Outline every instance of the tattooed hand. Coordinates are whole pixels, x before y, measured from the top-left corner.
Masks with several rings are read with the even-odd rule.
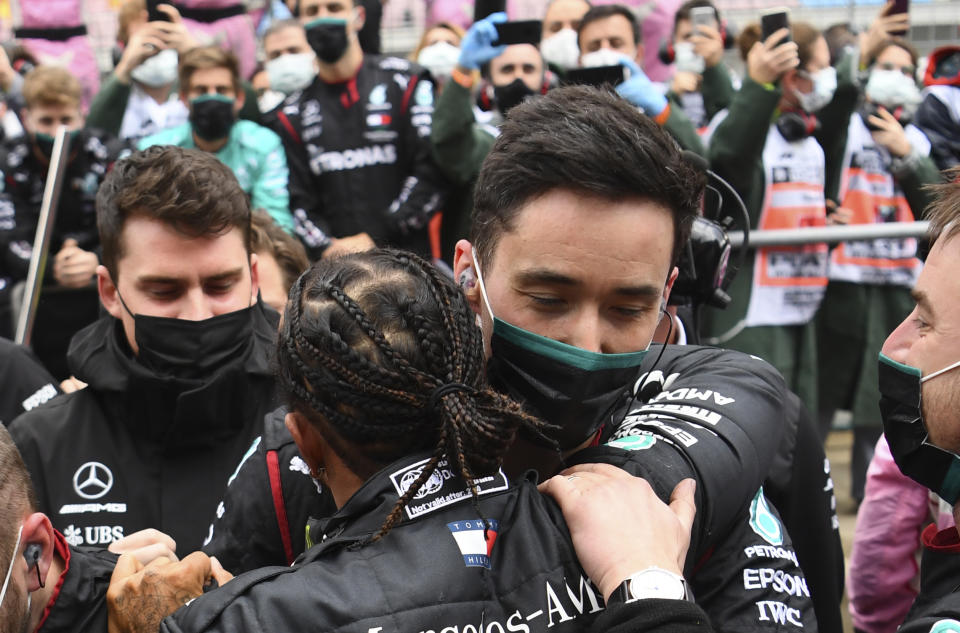
[[[221,567],[219,562],[200,552],[195,552],[177,563],[166,557],[159,557],[144,567],[132,554],[125,554],[120,557],[113,573],[107,595],[109,633],[156,633],[163,618],[171,614],[190,600],[201,595],[205,584],[212,578],[222,585],[233,577]]]

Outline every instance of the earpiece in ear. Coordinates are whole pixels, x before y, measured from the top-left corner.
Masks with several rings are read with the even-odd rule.
[[[458,278],[458,284],[464,291],[472,289],[476,284],[476,275],[473,268],[471,267],[464,270]]]
[[[23,555],[27,562],[28,570],[31,568],[36,568],[37,577],[40,588],[44,588],[44,582],[39,569],[39,562],[43,549],[42,545],[35,543],[29,543],[25,549]]]

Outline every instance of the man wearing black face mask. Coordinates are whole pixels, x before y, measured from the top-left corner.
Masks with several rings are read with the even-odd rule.
[[[216,45],[189,50],[183,56],[179,69],[181,99],[190,111],[188,122],[147,137],[138,142],[141,150],[154,145],[174,145],[186,148],[196,148],[213,153],[232,170],[242,189],[250,196],[252,208],[263,208],[279,226],[292,233],[295,225],[289,211],[288,174],[285,155],[280,138],[272,131],[251,121],[237,119],[245,100],[235,56]]]
[[[91,284],[98,261],[97,250],[99,242],[95,225],[94,197],[110,166],[125,149],[124,145],[105,133],[82,129],[84,121],[80,108],[82,88],[76,78],[62,68],[39,66],[24,80],[23,93],[26,104],[21,116],[27,128],[27,135],[9,140],[0,147],[0,267],[0,335],[12,336],[10,288],[26,278],[56,129],[61,124],[67,125],[71,141],[68,165],[50,245],[51,261],[47,268],[48,283],[70,288],[80,288]]]
[[[357,34],[364,22],[365,11],[350,0],[302,0],[298,17],[306,30],[288,35],[312,47],[317,57],[317,78],[308,86],[291,94],[283,104],[264,117],[264,123],[282,137],[290,170],[289,189],[296,230],[313,258],[385,245],[398,246],[424,254],[429,253],[427,225],[442,203],[446,185],[430,157],[429,140],[433,111],[433,85],[425,70],[403,59],[363,54]]]
[[[209,153],[166,146],[150,148],[118,163],[98,192],[97,209],[104,264],[97,269],[98,291],[108,315],[73,337],[69,358],[72,373],[90,386],[19,416],[9,427],[36,484],[39,506],[72,545],[106,545],[141,528],[154,527],[170,534],[185,552],[199,546],[227,481],[250,442],[262,431],[263,415],[276,406],[267,351],[276,332],[276,314],[258,302],[258,259],[250,251],[250,205],[230,170]]]
[[[515,476],[536,467],[543,476],[556,472],[561,451],[567,462],[606,462],[646,479],[664,498],[680,477],[696,477],[698,507],[685,574],[697,600],[719,630],[758,631],[816,627],[809,589],[786,530],[760,487],[778,447],[782,429],[783,381],[766,362],[734,352],[693,346],[650,346],[661,308],[677,275],[673,262],[697,208],[703,179],[681,156],[674,142],[653,122],[616,96],[583,87],[553,90],[514,108],[479,175],[472,240],[458,242],[454,272],[483,325],[490,383],[558,427],[547,432],[556,443],[522,435],[505,457],[504,470]],[[280,416],[271,416],[265,435],[237,471],[206,550],[234,572],[290,561],[303,550],[305,518],[329,512],[329,489],[315,486]]]
[[[456,67],[438,99],[431,140],[434,159],[446,178],[455,186],[444,209],[442,228],[443,255],[451,258],[456,241],[467,236],[470,226],[472,188],[483,161],[492,146],[504,116],[511,108],[529,98],[542,94],[546,79],[546,67],[538,49],[530,44],[505,46],[493,45],[497,38],[496,24],[507,21],[506,13],[499,12],[478,21],[471,26],[461,44],[461,53]],[[490,121],[481,125],[474,116],[473,92],[477,71],[482,71],[489,83],[488,90],[481,98],[489,101],[493,109]]]
[[[960,260],[960,170],[954,168],[946,173],[952,184],[938,186],[936,201],[926,209],[931,223],[930,237],[933,244],[912,292],[917,306],[884,342],[879,362],[880,409],[886,438],[895,461],[905,475],[940,495],[943,500],[954,505],[954,519],[960,518],[960,456],[960,420],[957,413],[956,395],[960,389],[960,339],[957,335],[960,318],[957,302],[960,285],[956,273]],[[960,630],[960,593],[957,588],[960,571],[960,536],[955,526],[938,532],[934,524],[921,533],[925,549],[921,566],[921,591],[900,630],[911,633],[930,631],[942,633]]]

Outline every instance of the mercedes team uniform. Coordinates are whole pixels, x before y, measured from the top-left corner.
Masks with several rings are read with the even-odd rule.
[[[134,532],[153,527],[172,536],[182,553],[199,549],[229,478],[254,438],[262,434],[264,415],[278,405],[273,373],[268,359],[275,341],[277,314],[258,302],[251,309],[252,333],[248,342],[211,377],[197,380],[177,379],[150,371],[131,354],[120,320],[106,316],[79,333],[72,341],[69,360],[74,375],[90,385],[86,388],[57,398],[18,417],[8,427],[30,473],[38,498],[38,507],[65,536],[69,545],[106,545]]]
[[[760,487],[780,446],[783,429],[784,384],[779,375],[766,362],[729,350],[689,346],[667,346],[659,363],[652,352],[642,366],[638,382],[654,386],[640,389],[639,399],[620,411],[601,432],[602,446],[585,449],[566,462],[610,462],[648,480],[661,497],[667,500],[675,485],[687,476],[697,479],[697,511],[685,573],[696,598],[719,630],[766,631],[786,626],[817,630],[810,592],[790,540],[775,508],[767,502]],[[282,423],[282,411],[268,417],[266,434],[254,445],[232,481],[204,549],[235,573],[271,564],[290,564],[307,545],[303,538],[309,517],[323,517],[332,505],[331,495],[314,481]],[[255,544],[249,544],[249,533],[262,535]]]
[[[333,239],[366,232],[380,246],[394,246],[429,255],[427,225],[442,204],[446,185],[431,158],[430,137],[434,105],[434,87],[426,71],[407,60],[366,54],[356,75],[345,82],[326,84],[319,77],[301,91],[291,94],[279,107],[264,116],[264,123],[283,138],[289,171],[290,206],[299,235],[314,258],[320,255]]]
[[[477,480],[478,503],[444,462],[400,515],[402,520],[381,539],[370,542],[431,455],[422,453],[396,461],[369,479],[333,517],[308,523],[308,540],[316,543],[291,567],[268,567],[240,575],[219,589],[198,598],[161,622],[162,633],[272,631],[315,631],[405,633],[440,631],[463,633],[518,633],[587,631],[604,609],[603,597],[581,569],[557,503],[538,492],[533,481],[524,478],[510,485],[503,471]]]

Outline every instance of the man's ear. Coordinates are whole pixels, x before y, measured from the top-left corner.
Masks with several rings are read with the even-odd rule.
[[[33,128],[32,121],[30,117],[29,109],[25,108],[21,108],[19,112],[19,118],[21,122],[22,126],[27,134],[33,133]]]
[[[100,298],[102,304],[109,314],[115,318],[120,319],[122,315],[123,307],[120,301],[119,294],[115,283],[108,269],[103,265],[99,265],[96,270],[98,291]]]
[[[679,272],[678,267],[674,266],[668,278],[664,288],[663,299],[664,304],[668,304],[672,288],[675,282],[678,277]]]
[[[364,6],[356,5],[354,9],[355,13],[354,20],[354,26],[355,32],[359,33],[362,29],[365,23],[365,19],[366,15]]]
[[[476,314],[481,314],[482,306],[482,297],[476,277],[477,273],[474,269],[472,254],[474,248],[468,240],[462,239],[456,243],[454,259],[454,277],[466,297],[471,308]]]
[[[238,80],[237,87],[235,90],[235,102],[234,106],[235,114],[239,114],[240,110],[242,110],[245,104],[246,92]]]
[[[636,46],[637,50],[636,55],[634,60],[641,69],[643,68],[645,59],[644,60],[645,49],[644,45],[641,43]]]
[[[55,546],[54,530],[48,517],[44,513],[35,512],[25,519],[23,525],[22,541],[26,546],[23,553],[27,556],[27,588],[30,593],[41,588],[41,584],[45,585],[47,576],[50,569],[54,554]],[[38,548],[29,548],[35,544]],[[30,555],[36,553],[36,558]],[[36,564],[37,570],[33,569]]]
[[[312,476],[316,476],[324,467],[322,456],[324,441],[319,431],[305,416],[298,412],[292,411],[285,414],[284,423],[295,442],[303,458],[310,469]]]
[[[259,291],[259,281],[258,258],[257,253],[251,253],[250,257],[251,293],[251,303],[256,303]]]

